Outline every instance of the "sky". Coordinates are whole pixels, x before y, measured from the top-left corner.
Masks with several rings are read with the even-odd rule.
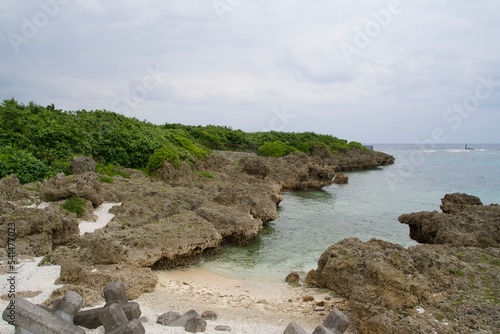
[[[0,100],[14,98],[25,105],[31,101],[44,106],[54,103],[56,108],[66,110],[88,110],[105,109],[158,124],[177,123],[196,125],[216,124],[249,131],[311,131],[367,143],[500,143],[500,19],[500,0],[370,0],[348,1],[320,0],[171,0],[167,1],[97,0],[55,0],[25,1],[1,0],[0,5]]]

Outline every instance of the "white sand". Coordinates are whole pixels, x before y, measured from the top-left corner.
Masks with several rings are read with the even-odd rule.
[[[81,221],[79,225],[80,235],[84,235],[86,233],[91,233],[98,229],[105,227],[114,217],[114,215],[108,211],[114,206],[119,206],[123,203],[102,203],[98,208],[93,211],[93,214],[97,217],[95,221]]]
[[[227,325],[232,329],[229,333],[272,333],[281,334],[290,321],[294,321],[302,325],[309,332],[326,317],[313,311],[314,303],[303,302],[301,297],[307,293],[300,288],[292,289],[285,285],[262,286],[248,282],[232,279],[196,268],[159,272],[159,282],[154,292],[145,294],[136,300],[140,304],[142,315],[150,320],[143,324],[148,334],[167,334],[186,333],[183,328],[168,327],[156,323],[157,317],[164,312],[171,311],[185,312],[193,308],[200,313],[207,310],[217,311],[218,321],[208,321],[206,334],[221,333],[215,330],[216,325]],[[34,260],[23,262],[18,266],[16,277],[16,294],[35,304],[48,299],[53,290],[59,287],[53,283],[59,277],[60,266],[37,267],[42,258],[37,258]],[[3,272],[0,276],[0,291],[8,292],[9,286],[7,280],[10,275]],[[4,321],[0,321],[0,333],[5,334],[14,333],[14,328]],[[104,327],[93,330],[85,330],[90,334],[104,334]],[[3,297],[0,302],[2,312],[9,303]],[[315,299],[322,300],[328,294],[316,292]]]

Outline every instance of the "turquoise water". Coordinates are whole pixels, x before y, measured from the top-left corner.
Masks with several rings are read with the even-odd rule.
[[[199,266],[231,277],[269,282],[281,282],[291,270],[305,272],[316,267],[318,258],[327,247],[347,237],[357,237],[363,240],[377,238],[407,246],[417,244],[408,237],[408,227],[399,223],[396,218],[403,213],[439,210],[440,200],[446,193],[463,192],[480,197],[484,204],[500,203],[500,145],[468,145],[475,150],[465,150],[463,145],[442,145],[438,147],[427,147],[423,150],[414,145],[381,145],[374,145],[376,150],[391,154],[397,159],[394,165],[363,172],[349,173],[349,184],[329,186],[320,191],[286,192],[275,221],[268,223],[260,236],[244,247],[224,246],[219,254],[205,258]]]

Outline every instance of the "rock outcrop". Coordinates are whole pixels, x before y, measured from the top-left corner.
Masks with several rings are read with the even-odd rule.
[[[441,208],[444,213],[432,212],[421,212],[401,215],[398,219],[401,223],[409,225],[410,231],[410,238],[420,243],[435,244],[446,244],[457,246],[500,247],[500,206],[496,205],[483,206],[481,202],[477,197],[464,194],[448,194],[443,198]]]
[[[85,199],[91,201],[94,207],[98,207],[103,201],[100,191],[101,191],[101,185],[98,175],[92,172],[88,172],[71,176],[66,176],[63,174],[58,174],[53,178],[43,182],[40,194],[41,199],[49,202],[63,200],[75,195]]]
[[[477,198],[456,194],[444,196],[443,203],[446,207],[459,205],[458,209],[451,209],[454,214],[423,213],[402,216],[405,222],[410,215],[412,224],[419,224],[422,235],[433,235],[422,239],[432,241],[446,240],[445,244],[419,245],[406,249],[398,245],[375,239],[364,242],[355,238],[346,239],[330,247],[322,254],[315,272],[315,280],[320,286],[328,288],[349,300],[353,318],[361,333],[450,333],[493,332],[500,327],[499,309],[500,283],[500,249],[494,241],[500,236],[498,230],[492,230],[491,226],[498,225],[498,206],[482,206]],[[488,233],[496,234],[487,240],[477,237]],[[467,233],[474,242],[464,243]],[[453,221],[457,225],[461,233],[453,231]],[[472,215],[467,220],[459,221],[466,214]],[[452,237],[461,239],[458,243],[450,241]],[[437,219],[435,215],[443,215],[447,217]],[[419,218],[426,223],[419,223]]]
[[[57,206],[50,206],[44,210],[28,207],[16,207],[11,211],[0,216],[0,238],[2,245],[7,245],[7,227],[8,223],[14,224],[16,232],[16,253],[25,256],[43,256],[51,253],[53,249],[59,246],[76,246],[78,243],[79,235],[78,222],[75,216]]]
[[[25,204],[31,198],[30,193],[23,187],[21,185],[18,178],[14,175],[10,175],[10,176],[0,179],[0,200],[7,201],[25,201]]]
[[[74,175],[81,174],[89,172],[95,172],[96,170],[96,165],[95,161],[91,158],[86,156],[80,156],[76,157],[73,157],[72,161],[71,162],[72,171]]]
[[[338,184],[347,184],[349,179],[347,174],[341,173],[337,173],[334,178],[333,183]]]

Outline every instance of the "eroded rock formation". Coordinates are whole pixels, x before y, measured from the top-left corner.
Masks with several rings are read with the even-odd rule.
[[[113,183],[101,183],[91,161],[81,158],[72,162],[77,175],[66,176],[61,174],[42,183],[40,192],[26,193],[20,185],[11,180],[2,181],[13,187],[5,187],[5,197],[16,196],[22,198],[29,196],[37,202],[41,199],[53,203],[46,209],[23,208],[0,197],[0,203],[4,208],[1,220],[3,229],[6,222],[16,221],[22,229],[18,251],[27,255],[46,255],[44,262],[62,265],[59,282],[66,285],[55,294],[61,294],[70,289],[84,296],[87,305],[91,305],[106,283],[112,280],[124,280],[129,295],[134,298],[143,292],[153,291],[157,278],[152,269],[168,269],[198,262],[203,253],[217,251],[223,241],[243,244],[257,236],[265,223],[275,219],[282,190],[317,189],[332,184],[334,174],[340,170],[361,170],[392,163],[394,158],[385,154],[368,151],[355,150],[336,154],[318,151],[311,155],[300,153],[277,159],[261,157],[251,153],[231,152],[217,152],[193,165],[183,164],[177,169],[166,162],[155,179],[135,170],[121,169],[122,174],[131,177],[113,176]],[[79,238],[77,216],[60,208],[61,201],[74,195],[84,198],[97,208],[103,201],[123,203],[111,210],[116,216],[105,228]],[[34,214],[39,224],[35,223]]]
[[[441,208],[444,213],[432,212],[421,212],[401,215],[398,219],[401,223],[409,225],[410,233],[410,238],[420,243],[435,244],[448,244],[456,246],[500,247],[500,206],[496,205],[483,206],[479,198],[465,194],[461,194],[456,193],[446,195],[442,200]]]
[[[499,237],[499,206],[482,206],[478,198],[462,194],[446,195],[442,201],[447,213],[428,212],[400,216],[400,221],[418,228],[418,233],[412,232],[417,241],[424,240],[435,245],[418,245],[406,249],[398,245],[375,239],[366,242],[353,238],[346,239],[328,248],[321,256],[314,276],[319,285],[330,289],[349,300],[353,317],[361,333],[450,333],[493,332],[500,327],[499,307],[500,285],[500,249],[497,242]]]

